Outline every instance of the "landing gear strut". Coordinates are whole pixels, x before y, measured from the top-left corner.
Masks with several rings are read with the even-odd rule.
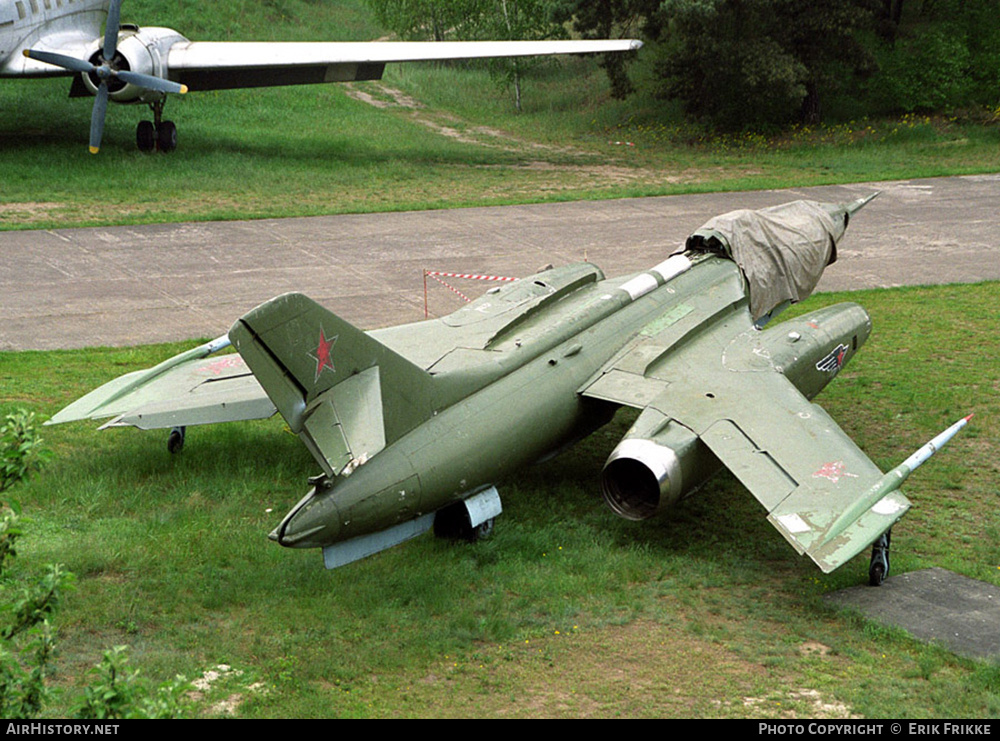
[[[869,582],[870,586],[880,586],[889,572],[890,563],[889,556],[891,537],[891,529],[889,529],[878,538],[873,544],[869,572]]]
[[[173,152],[177,146],[177,130],[175,124],[171,121],[162,121],[162,114],[165,100],[162,99],[148,104],[154,115],[154,121],[143,120],[139,122],[136,132],[136,140],[139,150],[143,152],[150,152],[155,150],[165,153]]]

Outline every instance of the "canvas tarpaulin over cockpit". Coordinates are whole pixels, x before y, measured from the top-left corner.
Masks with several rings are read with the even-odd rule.
[[[836,260],[835,244],[845,231],[845,214],[831,214],[830,206],[811,201],[800,200],[778,206],[759,210],[737,210],[713,218],[689,236],[685,245],[688,250],[721,252],[735,261],[741,269],[747,281],[752,317],[757,320],[785,301],[798,302],[808,297],[816,286],[825,268]]]

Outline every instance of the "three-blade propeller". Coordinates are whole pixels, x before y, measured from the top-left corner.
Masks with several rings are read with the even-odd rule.
[[[26,57],[76,72],[95,75],[100,80],[92,113],[90,133],[90,153],[97,153],[100,147],[109,97],[109,81],[114,79],[146,89],[167,93],[187,93],[187,86],[158,77],[115,68],[115,62],[120,24],[121,0],[111,0],[103,44],[100,55],[101,64],[95,65],[89,61],[57,53],[28,49],[23,52]]]

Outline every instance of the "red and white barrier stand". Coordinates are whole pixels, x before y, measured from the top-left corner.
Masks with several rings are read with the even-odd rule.
[[[428,276],[459,296],[466,302],[472,302],[466,295],[443,279],[447,278],[496,282],[514,282],[518,278],[481,274],[452,272],[429,270],[424,269],[423,273],[425,318],[429,317],[428,300]]]

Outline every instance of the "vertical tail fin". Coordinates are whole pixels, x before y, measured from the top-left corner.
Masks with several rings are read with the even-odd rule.
[[[238,319],[228,335],[293,432],[297,433],[329,476],[345,474],[430,416],[433,408],[433,380],[426,371],[300,293],[289,293],[270,300]]]

